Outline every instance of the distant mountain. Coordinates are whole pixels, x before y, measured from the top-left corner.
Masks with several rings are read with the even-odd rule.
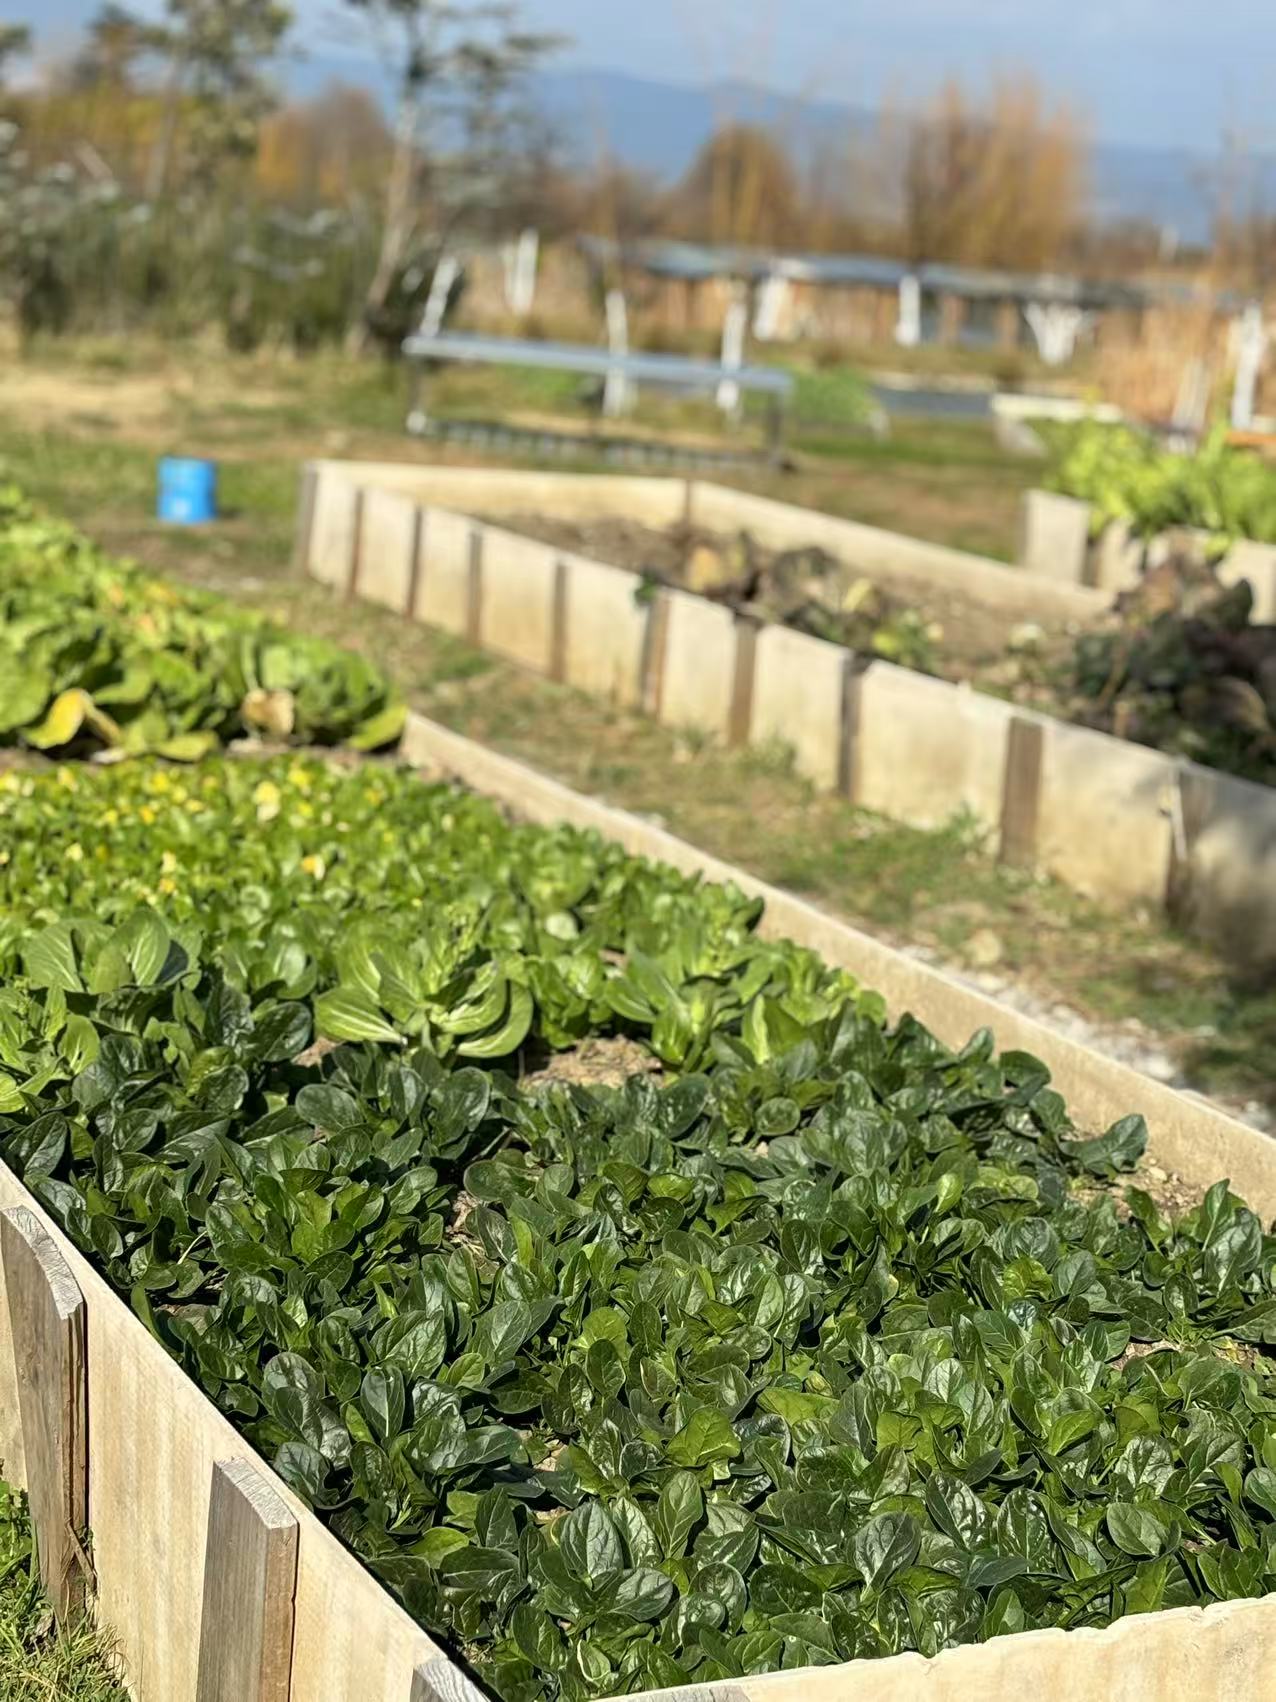
[[[555,127],[569,153],[582,160],[597,159],[605,149],[622,162],[666,179],[679,176],[718,123],[729,120],[772,126],[799,157],[818,146],[868,140],[876,125],[875,115],[863,109],[825,100],[808,100],[740,83],[693,87],[653,81],[605,70],[553,70],[540,71],[534,82],[534,98]],[[1100,143],[1091,152],[1091,199],[1100,220],[1142,219],[1175,229],[1182,241],[1199,242],[1209,236],[1211,158],[1185,149],[1164,149]],[[1267,196],[1276,202],[1276,160],[1261,162]]]
[[[800,159],[818,147],[870,140],[878,120],[869,110],[826,100],[809,100],[745,83],[727,82],[708,87],[662,82],[604,69],[547,68],[535,74],[530,85],[533,103],[549,120],[569,157],[588,164],[606,156],[667,181],[679,177],[717,125],[730,120],[771,126]],[[1217,158],[1185,148],[1144,147],[1099,142],[1090,154],[1091,205],[1100,221],[1144,220],[1175,231],[1180,241],[1195,245],[1209,238],[1212,205],[1211,178],[1217,171]],[[390,82],[375,60],[336,60],[317,55],[290,67],[286,82],[298,93],[312,93],[333,78],[364,83],[389,102]],[[1252,161],[1257,203],[1276,207],[1276,157]]]
[[[545,69],[534,78],[534,99],[555,127],[569,153],[583,159],[596,159],[605,152],[625,163],[667,179],[680,175],[718,125],[729,122],[752,124],[772,129],[795,155],[805,155],[818,146],[839,143],[870,134],[876,122],[873,113],[834,102],[807,100],[745,83],[727,82],[709,87],[693,87],[654,81],[609,71]]]
[[[608,153],[622,162],[666,179],[680,175],[717,126],[727,122],[754,124],[772,128],[791,151],[800,156],[818,146],[870,134],[876,120],[871,112],[832,102],[803,99],[746,83],[726,82],[708,87],[694,87],[649,80],[611,71],[546,69],[535,75],[533,97],[554,125],[569,153],[587,161]]]

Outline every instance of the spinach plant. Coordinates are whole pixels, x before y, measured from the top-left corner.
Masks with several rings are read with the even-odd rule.
[[[1259,1594],[1276,1584],[1276,1392],[1267,1368],[1276,1330],[1276,1242],[1222,1180],[1176,1222],[1136,1183],[1147,1130],[1135,1115],[1104,1131],[1076,1129],[1041,1063],[978,1034],[958,1053],[801,949],[757,937],[757,905],[569,830],[519,827],[479,800],[380,769],[344,775],[302,761],[9,776],[0,792],[0,1149],[155,1334],[365,1563],[507,1702],[584,1698],[971,1642],[1028,1628],[1098,1626],[1124,1614]],[[528,1082],[530,1063],[598,1036],[640,1041],[658,1066],[616,1089]]]
[[[322,744],[345,742],[366,751],[395,743],[402,728],[405,708],[381,671],[361,657],[322,640],[290,635],[210,594],[180,589],[109,556],[66,523],[37,513],[14,486],[0,483],[0,742],[54,752],[155,751],[174,760],[193,760],[235,737],[254,736]]]

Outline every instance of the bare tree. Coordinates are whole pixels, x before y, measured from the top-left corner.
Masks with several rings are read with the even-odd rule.
[[[716,130],[694,160],[675,196],[676,215],[683,232],[694,239],[729,244],[781,246],[792,241],[803,225],[802,193],[796,170],[780,141],[767,130],[754,125],[730,124]]]
[[[1080,225],[1083,206],[1085,143],[1079,125],[1066,105],[1048,109],[1031,77],[1017,76],[996,80],[985,102],[974,100],[956,79],[942,87],[928,111],[911,127],[904,166],[904,222],[909,257],[917,261],[942,259],[974,266],[1047,267],[1064,259]]]
[[[509,97],[529,69],[557,40],[520,30],[515,7],[501,0],[488,4],[460,5],[444,0],[346,0],[373,23],[389,46],[397,85],[397,105],[392,156],[386,182],[379,254],[359,322],[352,327],[350,341],[355,351],[366,346],[372,325],[382,316],[395,281],[412,251],[418,228],[422,167],[429,150],[428,127],[431,121],[449,120],[454,130],[452,182],[468,183],[468,206],[453,201],[453,217],[473,210],[473,200],[488,192],[488,178],[496,157],[495,143]]]

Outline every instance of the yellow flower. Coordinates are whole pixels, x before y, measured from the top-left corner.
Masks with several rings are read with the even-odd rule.
[[[171,783],[168,775],[163,770],[158,770],[150,776],[149,785],[150,790],[156,794],[167,792]]]
[[[326,864],[324,858],[318,854],[308,854],[301,859],[301,869],[318,881],[322,881],[326,873]]]
[[[313,782],[312,774],[303,764],[295,762],[289,766],[288,777],[293,786],[302,791],[309,791]]]
[[[139,808],[137,812],[140,820],[146,825],[152,825],[157,818],[157,813],[151,806],[143,804]]]
[[[62,765],[57,772],[57,778],[60,785],[68,791],[76,790],[77,782],[74,771]]]
[[[163,876],[158,883],[158,891],[167,895],[175,894],[178,889],[177,883],[168,876]]]
[[[272,782],[263,780],[254,788],[253,799],[257,807],[256,813],[259,823],[265,823],[274,819],[280,813],[281,795],[279,787]]]
[[[165,875],[172,875],[178,869],[178,861],[172,852],[168,850],[164,850],[161,857],[161,872]]]
[[[83,849],[78,842],[72,844],[66,848],[65,855],[67,861],[75,863],[82,862],[84,855]]]
[[[0,790],[16,793],[21,790],[21,782],[18,776],[14,771],[10,770],[0,776]]]

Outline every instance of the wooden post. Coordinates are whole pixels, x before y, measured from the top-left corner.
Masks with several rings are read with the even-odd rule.
[[[862,681],[864,666],[859,658],[848,652],[843,659],[842,688],[837,791],[852,802],[858,801],[859,779],[857,753],[862,711]]]
[[[480,647],[482,642],[483,574],[484,531],[480,526],[473,526],[469,532],[467,589],[465,623],[465,639],[473,646]]]
[[[358,595],[363,539],[364,490],[357,486],[352,493],[352,513],[346,596],[347,600],[352,600]]]
[[[308,577],[310,573],[310,560],[314,519],[319,477],[319,470],[313,462],[308,462],[303,467],[301,475],[292,564],[294,573],[299,577]]]
[[[216,1461],[211,1481],[196,1695],[196,1702],[288,1702],[291,1680],[299,1522],[247,1459]]]
[[[404,613],[409,620],[415,620],[424,563],[423,557],[428,531],[428,509],[418,505],[414,507]]]
[[[728,712],[727,743],[729,748],[740,748],[748,743],[751,728],[759,621],[747,615],[737,615],[735,625],[736,644],[731,696]]]
[[[1044,729],[1040,721],[1017,716],[1010,723],[1006,752],[1000,827],[999,860],[1010,865],[1031,868],[1035,862],[1039,819]]]
[[[560,556],[554,563],[549,668],[549,678],[562,684],[566,679],[569,632],[569,595],[570,563]]]
[[[643,713],[659,718],[662,701],[670,609],[669,594],[662,589],[656,589],[649,605],[643,639],[639,683],[639,703]]]
[[[59,1622],[76,1619],[83,1611],[89,1571],[82,1540],[88,1524],[86,1309],[81,1291],[60,1251],[34,1213],[23,1206],[0,1211],[0,1245],[17,1377],[27,1495],[36,1536],[42,1584]]]
[[[1200,771],[1190,762],[1179,762],[1166,803],[1172,828],[1169,867],[1167,874],[1166,909],[1172,919],[1181,924],[1191,924],[1193,902],[1192,879],[1192,851],[1205,826],[1214,788],[1212,771]]]

